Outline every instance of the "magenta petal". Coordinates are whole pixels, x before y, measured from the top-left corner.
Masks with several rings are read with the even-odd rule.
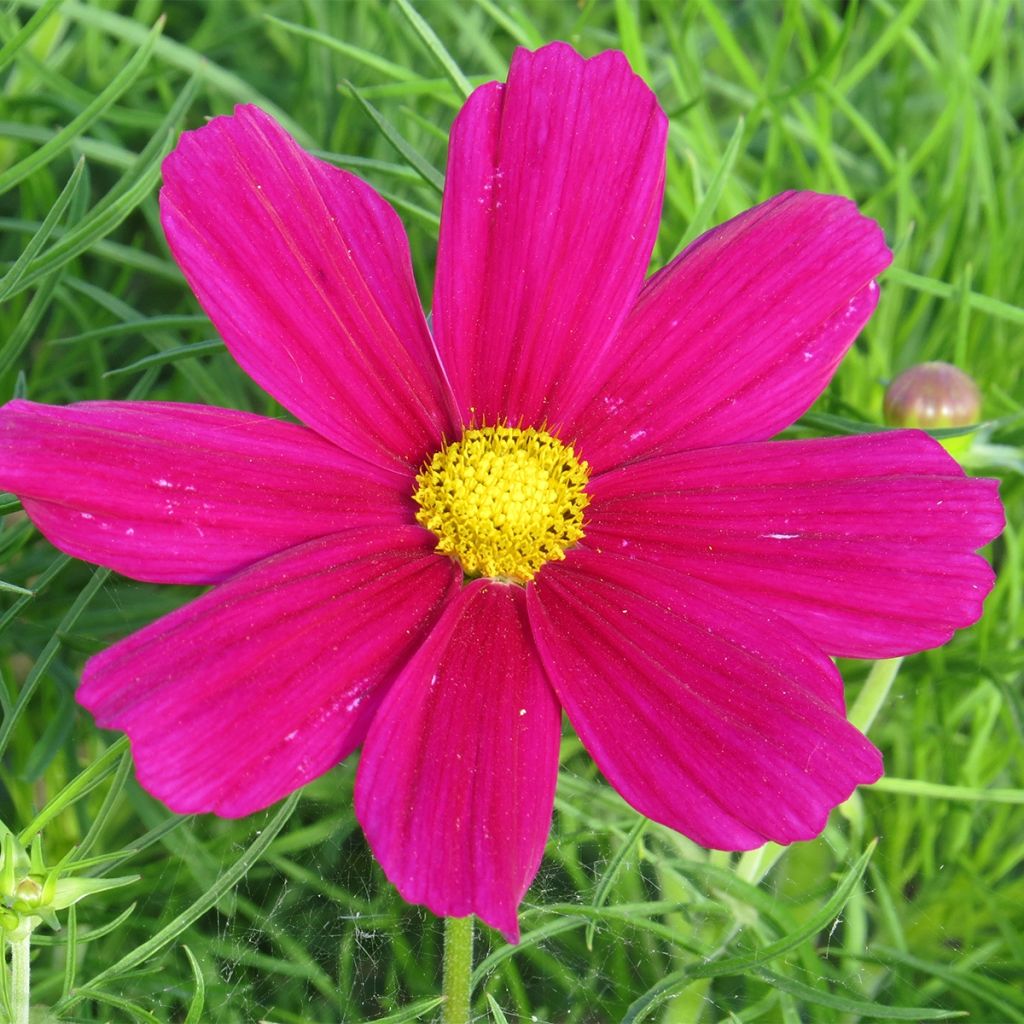
[[[413,480],[353,458],[306,428],[250,414],[208,407],[167,403],[89,402],[61,408],[14,400],[0,410],[0,485],[18,495],[35,523],[54,545],[73,555],[145,581],[202,584],[216,582],[269,555],[306,540],[358,525],[394,526],[411,520],[409,495]]]
[[[646,284],[616,343],[616,368],[569,430],[569,436],[579,436],[586,458],[597,471],[645,455],[768,438],[795,421],[826,387],[842,357],[875,308],[878,292],[873,280],[892,260],[879,227],[845,198],[804,192],[779,195],[702,236]]]
[[[782,843],[815,837],[824,827],[830,809],[847,798],[857,784],[874,782],[881,773],[881,755],[843,718],[842,683],[832,662],[792,626],[698,581],[617,556],[575,549],[555,571],[540,575],[528,592],[528,610],[546,670],[578,735],[612,785],[640,812],[713,849],[749,849],[771,840]]]
[[[686,575],[701,578],[747,602],[780,612],[830,654],[869,658],[890,657],[943,644],[955,630],[976,622],[994,578],[987,561],[973,552],[999,534],[1004,522],[995,480],[969,479],[938,443],[919,431],[901,431],[868,436],[748,444],[683,453],[627,466],[592,480],[586,544],[658,562]]]
[[[138,777],[143,787],[178,813],[213,812],[226,817],[243,816],[266,806],[333,767],[360,743],[381,697],[457,589],[460,577],[452,564],[429,553],[432,546],[417,527],[400,527],[389,530],[355,530],[322,538],[272,557],[89,660],[77,700],[94,713],[99,726],[126,731],[131,739]]]
[[[521,588],[482,580],[466,586],[385,697],[369,731],[358,769],[355,798],[357,813],[371,847],[387,875],[407,901],[424,904],[440,916],[476,915],[514,942],[518,941],[517,907],[538,868],[550,826],[560,740],[560,710],[542,670],[530,634]]]
[[[585,401],[617,331],[640,288],[656,236],[662,196],[667,122],[649,88],[634,74],[621,53],[608,52],[586,61],[562,42],[531,52],[516,50],[506,84],[491,83],[474,91],[452,127],[441,227],[434,309],[435,336],[465,422],[494,423],[499,421],[558,424],[565,414]]]
[[[161,216],[170,247],[200,302],[244,370],[304,423],[353,453],[380,465],[417,466],[452,430],[447,393],[416,292],[405,231],[392,208],[362,181],[306,154],[274,120],[255,107],[238,107],[233,117],[218,117],[199,130],[185,133],[164,164]]]

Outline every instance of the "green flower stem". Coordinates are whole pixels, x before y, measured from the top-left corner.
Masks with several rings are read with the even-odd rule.
[[[866,734],[887,697],[903,660],[899,658],[878,660],[874,663],[862,688],[848,715],[850,723]]]
[[[9,938],[11,950],[10,971],[10,995],[12,1015],[12,1024],[29,1024],[30,1002],[30,968],[31,934],[30,929],[26,929],[23,937]]]
[[[469,1024],[470,1018],[472,953],[473,941],[473,917],[469,916],[464,918],[445,918],[444,958],[442,994],[445,998],[442,1017],[443,1024]]]

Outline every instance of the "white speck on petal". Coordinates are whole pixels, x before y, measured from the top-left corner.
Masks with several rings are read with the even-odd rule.
[[[778,540],[796,539],[800,537],[800,534],[774,533],[764,534],[759,536],[763,539],[780,539]]]

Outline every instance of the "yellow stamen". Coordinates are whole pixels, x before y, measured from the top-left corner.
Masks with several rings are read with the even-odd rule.
[[[577,458],[573,449],[541,429],[495,426],[467,429],[460,440],[442,447],[416,478],[415,502],[420,506],[415,518],[438,537],[437,551],[455,557],[468,577],[491,577],[524,583],[530,581],[547,561],[565,559],[564,551],[583,536],[583,512],[590,500],[584,491],[589,475],[588,463]]]

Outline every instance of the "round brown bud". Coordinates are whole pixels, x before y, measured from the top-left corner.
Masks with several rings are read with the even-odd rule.
[[[884,401],[884,419],[888,425],[931,429],[967,426],[979,422],[982,396],[972,378],[953,365],[943,362],[929,362],[914,366],[900,374],[892,381],[886,391]]]

